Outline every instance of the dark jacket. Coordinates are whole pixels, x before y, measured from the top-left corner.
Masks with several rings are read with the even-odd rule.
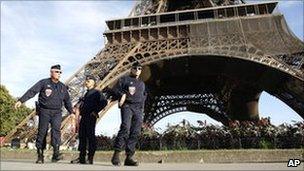
[[[84,96],[81,100],[80,105],[80,115],[84,116],[92,113],[93,111],[96,115],[97,114],[107,105],[107,101],[103,94],[98,90],[94,89],[90,89],[92,90],[88,90]]]
[[[125,103],[128,104],[140,104],[144,109],[144,105],[146,98],[147,95],[145,86],[144,82],[129,75],[120,78],[114,88],[114,91],[117,96],[120,97],[124,94],[126,94],[126,98]]]
[[[63,105],[63,103],[66,109],[67,109],[69,113],[72,113],[72,106],[69,93],[68,94],[68,89],[66,85],[59,81],[58,83],[54,83],[51,79],[52,78],[46,78],[48,79],[43,79],[38,82],[25,93],[25,94],[18,100],[23,103],[33,97],[38,93],[39,93],[38,99],[39,105],[40,108],[56,110],[61,110]]]

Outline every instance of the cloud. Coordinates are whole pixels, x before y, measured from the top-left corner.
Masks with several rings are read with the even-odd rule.
[[[279,7],[284,8],[288,8],[300,5],[303,5],[303,1],[295,0],[288,0],[286,1],[279,1]]]
[[[289,27],[297,37],[303,41],[304,39],[303,21],[304,19],[304,1],[291,0],[289,1],[279,1],[279,3],[278,8],[279,12],[283,14],[286,20]]]
[[[113,106],[112,106],[106,114],[100,120],[97,124],[96,127],[96,135],[100,135],[100,134],[108,136],[112,136],[115,134],[117,134],[120,126],[121,121],[120,116],[120,111],[117,104]]]
[[[58,63],[62,65],[64,72],[62,81],[69,77],[104,47],[104,41],[102,35],[106,28],[105,20],[112,18],[122,18],[127,16],[132,7],[133,2],[109,1],[49,1],[45,2],[41,1],[10,1],[1,2],[1,84],[5,85],[13,96],[19,97],[37,81],[48,76],[50,66]],[[119,110],[114,108],[114,111],[109,113],[106,121],[102,122],[102,126],[99,130],[103,133],[110,136],[118,131],[119,127]],[[29,107],[34,107],[34,102],[37,97],[30,100],[26,103]],[[113,123],[117,126],[113,129]],[[124,5],[122,9],[120,5]]]
[[[126,7],[119,10],[117,8],[119,2],[112,1],[92,1],[88,2],[82,1],[47,1],[49,2],[35,1],[30,2],[24,1],[19,2],[15,1],[10,2],[6,1],[1,3],[1,83],[7,86],[11,93],[15,96],[20,96],[32,85],[41,78],[48,77],[48,73],[50,65],[60,63],[64,69],[63,81],[70,76],[87,61],[93,57],[103,46],[102,32],[106,29],[105,20],[111,17],[126,17],[131,9],[131,2],[124,2]]]

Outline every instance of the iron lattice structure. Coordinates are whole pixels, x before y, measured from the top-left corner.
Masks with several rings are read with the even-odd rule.
[[[138,61],[144,65],[142,77],[146,84],[149,91],[149,95],[145,107],[144,122],[152,126],[161,119],[171,114],[183,111],[190,111],[206,114],[224,124],[233,119],[246,120],[259,120],[258,103],[261,92],[265,91],[277,97],[289,106],[304,119],[304,44],[290,31],[282,14],[274,11],[278,2],[269,2],[253,4],[246,4],[242,1],[216,0],[144,0],[137,3],[127,18],[106,21],[108,29],[104,34],[107,41],[106,45],[97,55],[66,81],[74,103],[85,93],[82,84],[86,74],[92,74],[99,77],[98,88],[103,90],[114,85],[118,78],[128,73],[133,62]],[[32,113],[23,121],[6,137],[7,141],[14,137],[33,139],[37,129],[28,122],[34,119],[35,113]],[[71,124],[66,116],[62,124],[62,133],[63,145],[68,143],[76,136],[71,131]],[[116,101],[112,101],[99,115],[103,116],[110,107],[114,105]]]

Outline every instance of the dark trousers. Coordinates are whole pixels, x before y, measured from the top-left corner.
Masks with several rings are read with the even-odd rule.
[[[87,144],[88,146],[88,156],[94,156],[96,149],[96,144],[95,127],[97,118],[94,116],[87,114],[89,115],[83,115],[81,118],[79,128],[79,145],[78,149],[82,155],[85,154],[86,154]]]
[[[143,119],[142,109],[140,107],[133,105],[129,104],[125,104],[121,109],[121,122],[120,129],[114,143],[114,149],[118,151],[122,151],[124,148],[127,156],[133,156],[135,152],[135,147],[138,141],[138,138],[140,134],[142,125]]]
[[[48,132],[49,124],[51,124],[51,144],[53,147],[53,148],[57,147],[58,148],[60,146],[61,142],[61,133],[60,126],[61,128],[62,117],[61,110],[55,110],[41,109],[39,113],[39,120],[37,137],[36,142],[36,148],[39,149],[45,149],[46,147],[46,137]]]

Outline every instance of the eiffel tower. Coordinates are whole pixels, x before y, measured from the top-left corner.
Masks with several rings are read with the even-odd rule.
[[[84,94],[83,81],[88,73],[99,77],[98,89],[103,90],[113,87],[118,78],[128,73],[132,63],[139,61],[144,65],[141,78],[146,83],[149,93],[145,106],[144,121],[147,125],[153,126],[157,122],[168,115],[184,111],[189,111],[205,114],[225,125],[231,120],[259,120],[258,104],[260,95],[264,91],[276,97],[285,103],[304,118],[304,45],[289,29],[283,15],[275,10],[278,2],[265,2],[248,4],[241,0],[142,0],[135,5],[128,17],[124,18],[106,21],[108,29],[104,33],[107,42],[102,50],[70,78],[66,81],[74,104]],[[28,116],[13,130],[6,137],[6,141],[10,141],[13,137],[18,137],[22,140],[34,140],[37,128],[29,123],[34,120],[35,112]],[[65,115],[62,125],[62,144],[68,144],[76,135],[72,133],[70,120]],[[112,100],[104,110],[100,112],[100,118],[117,102]]]

